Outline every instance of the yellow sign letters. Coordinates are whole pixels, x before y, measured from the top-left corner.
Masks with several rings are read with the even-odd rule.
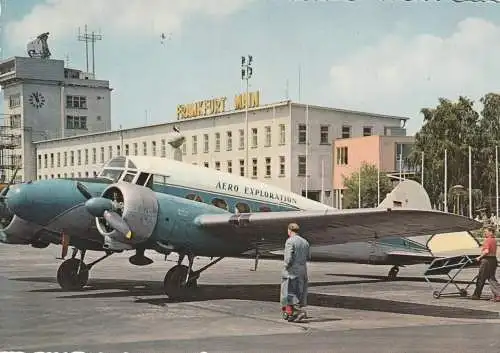
[[[222,113],[226,111],[226,105],[227,97],[216,98],[187,104],[177,105],[177,116],[178,120],[214,114]],[[234,110],[241,110],[246,108],[248,104],[248,108],[254,108],[260,106],[260,96],[259,91],[248,93],[248,103],[247,102],[247,97],[246,92],[235,96],[234,101]]]

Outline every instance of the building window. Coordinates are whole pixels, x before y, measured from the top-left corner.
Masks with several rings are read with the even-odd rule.
[[[117,156],[120,156],[121,154],[121,147],[120,145],[116,145]]]
[[[346,147],[337,147],[336,150],[336,157],[337,165],[347,165],[348,163],[348,148]]]
[[[372,134],[372,127],[363,127],[363,136],[371,136]]]
[[[252,128],[252,147],[255,148],[257,147],[258,143],[258,132],[257,128]]]
[[[66,167],[67,165],[67,152],[64,152],[63,162],[63,166]]]
[[[243,159],[241,159],[239,160],[240,176],[245,176],[245,163]]]
[[[86,130],[87,128],[87,117],[85,116],[75,116],[67,115],[66,118],[66,128],[69,129],[73,129]]]
[[[265,172],[265,176],[267,177],[271,177],[271,159],[270,157],[266,157],[265,160],[265,165],[266,167]]]
[[[217,161],[215,163],[215,169],[219,171],[220,171],[220,163],[221,162]]]
[[[54,155],[52,152],[50,155],[50,167],[53,168],[54,168]]]
[[[192,154],[197,154],[197,136],[192,136]]]
[[[298,143],[303,144],[307,143],[306,142],[307,134],[307,128],[305,124],[299,124],[298,131],[299,129],[298,139]]]
[[[88,165],[89,161],[89,158],[88,149],[85,149],[85,156],[84,154],[85,161],[85,165]]]
[[[108,159],[112,159],[113,157],[113,151],[112,146],[108,146]]]
[[[258,171],[257,158],[253,158],[252,161],[252,177],[255,178],[257,177],[258,173]]]
[[[66,108],[75,109],[87,109],[87,101],[85,96],[73,96],[70,95],[66,96]]]
[[[81,165],[81,159],[82,161],[81,154],[81,150],[78,150],[77,153],[77,165]]]
[[[279,159],[279,176],[284,176],[285,174],[285,156],[280,156]]]
[[[17,94],[16,94],[9,96],[9,108],[13,108],[18,107],[22,104],[21,103],[20,93],[19,93]]]
[[[104,163],[105,156],[104,147],[101,147],[100,152],[100,163]]]
[[[164,158],[166,157],[166,141],[167,140],[163,139],[161,141],[161,157]]]
[[[279,143],[280,145],[284,145],[286,142],[286,137],[285,132],[286,134],[286,125],[284,124],[280,124],[279,126],[280,136]]]
[[[204,147],[203,151],[204,153],[208,153],[209,151],[209,136],[208,134],[204,134]]]
[[[156,156],[156,141],[152,141],[152,155],[155,156]]]
[[[228,173],[232,173],[232,162],[233,161],[229,160],[227,162],[227,171]]]
[[[271,126],[266,126],[265,129],[265,147],[270,147],[271,145],[272,136],[271,133]]]
[[[240,150],[245,148],[245,133],[243,129],[239,129],[239,148]]]
[[[218,152],[220,151],[220,133],[216,132],[218,133],[215,133],[215,151]]]
[[[301,176],[305,176],[306,174],[306,157],[304,156],[298,156],[298,175]]]
[[[129,144],[125,144],[125,156],[129,156],[130,151],[129,150]]]
[[[137,156],[138,154],[138,143],[134,143],[133,145],[134,149],[134,155]]]
[[[96,148],[93,148],[92,151],[92,164],[94,164],[94,166],[97,162],[97,152]]]
[[[40,155],[38,155],[38,169],[41,169],[42,167],[42,156]]]
[[[9,126],[12,128],[21,128],[21,115],[19,114],[14,114],[16,115],[12,115],[5,120],[8,121],[7,126]]]
[[[346,125],[342,126],[342,138],[350,138],[351,136],[351,127],[349,126],[344,126]]]
[[[182,148],[182,154],[185,155],[187,154],[187,147],[186,143],[183,143]]]
[[[227,131],[226,134],[226,150],[228,151],[232,151],[232,133],[231,131]]]
[[[204,162],[204,167],[209,168],[209,162]]]
[[[74,151],[71,151],[70,154],[70,166],[74,166]]]
[[[329,126],[327,125],[321,125],[320,128],[320,144],[328,144],[330,143],[329,138]]]
[[[147,142],[143,141],[142,145],[143,155],[144,156],[148,155],[147,154]]]
[[[60,152],[57,152],[56,160],[57,166],[58,167],[62,166],[61,165]]]
[[[64,177],[66,180],[67,176],[67,173],[64,173]]]

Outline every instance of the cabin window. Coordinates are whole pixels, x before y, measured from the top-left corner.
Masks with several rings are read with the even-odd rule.
[[[140,175],[137,181],[136,182],[137,185],[145,185],[146,182],[150,174],[146,173],[140,173]]]
[[[241,202],[240,202],[236,204],[236,211],[240,213],[250,213],[250,208],[248,204]]]
[[[222,199],[218,198],[214,198],[212,201],[212,204],[217,207],[222,209],[227,210],[228,208],[226,201]]]
[[[271,212],[271,208],[267,206],[260,206],[259,209],[260,212]]]
[[[198,195],[194,194],[188,194],[187,196],[186,194],[186,199],[193,200],[199,202],[203,202],[202,198]]]
[[[135,174],[128,173],[124,176],[123,181],[125,182],[129,182],[130,184],[133,180],[135,176]]]

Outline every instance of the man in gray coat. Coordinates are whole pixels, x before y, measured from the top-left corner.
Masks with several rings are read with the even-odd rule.
[[[299,227],[296,223],[290,223],[288,227],[288,239],[286,240],[284,252],[284,268],[282,272],[282,277],[280,298],[283,315],[283,317],[289,321],[299,320],[308,316],[304,310],[298,309],[307,306],[308,283],[307,262],[310,257],[310,251],[308,241],[298,235]]]

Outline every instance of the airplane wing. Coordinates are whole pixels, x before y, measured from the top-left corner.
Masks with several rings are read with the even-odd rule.
[[[243,240],[259,243],[265,247],[282,246],[286,239],[287,226],[291,221],[300,225],[300,234],[309,241],[311,245],[323,245],[372,240],[388,237],[407,237],[469,230],[481,228],[481,223],[465,217],[438,211],[410,209],[406,208],[388,209],[373,208],[367,209],[333,210],[319,211],[295,211],[231,214],[207,214],[198,216],[195,220],[196,225],[217,235],[232,238],[239,237]]]

